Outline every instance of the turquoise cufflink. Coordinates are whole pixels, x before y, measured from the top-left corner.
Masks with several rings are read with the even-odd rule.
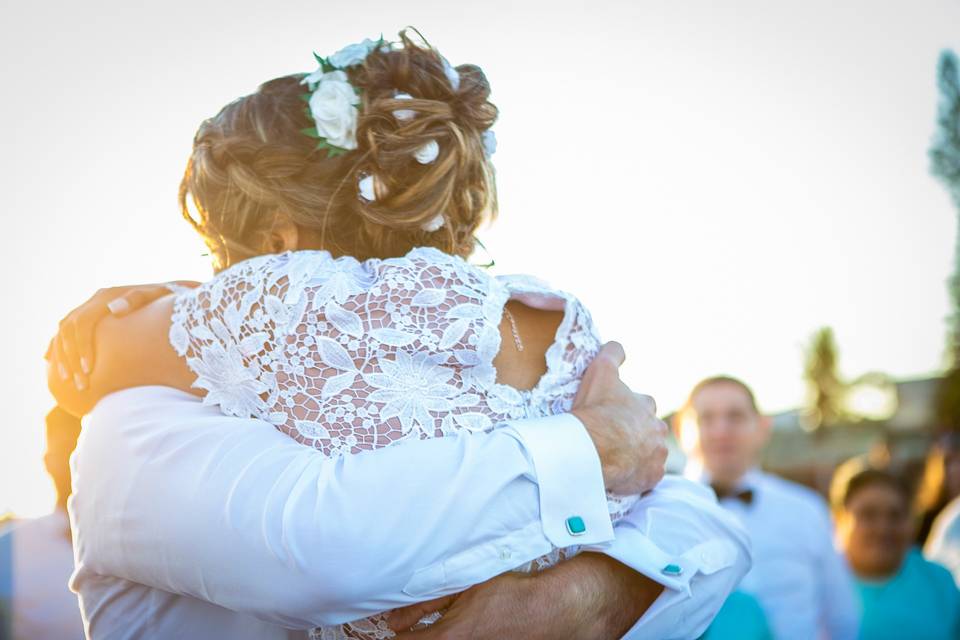
[[[666,576],[675,577],[682,575],[683,571],[682,567],[678,565],[674,564],[669,564],[661,569],[661,573]]]
[[[568,533],[573,536],[583,535],[586,531],[586,526],[583,520],[580,516],[572,516],[567,518],[565,522]]]

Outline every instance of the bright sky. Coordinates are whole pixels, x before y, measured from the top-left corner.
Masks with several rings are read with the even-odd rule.
[[[313,69],[311,51],[327,54],[346,44],[415,24],[453,63],[474,62],[486,69],[501,114],[497,163],[502,217],[481,235],[502,272],[531,272],[583,297],[607,337],[624,342],[630,359],[624,375],[633,387],[655,395],[664,409],[674,408],[699,377],[729,372],[752,382],[765,409],[785,409],[803,401],[802,346],[820,325],[834,326],[846,376],[877,369],[900,377],[928,374],[941,366],[956,215],[943,188],[929,176],[926,154],[935,119],[935,62],[942,47],[960,48],[960,4],[949,0],[902,3],[868,1],[588,2],[486,0],[483,4],[434,1],[321,3],[177,0],[154,4],[112,2],[4,5],[0,28],[3,216],[7,239],[0,266],[8,276],[2,328],[8,365],[0,376],[6,419],[0,429],[0,511],[40,514],[52,504],[52,490],[42,471],[42,417],[50,405],[41,357],[61,315],[104,285],[208,276],[203,248],[176,210],[176,190],[197,125],[227,102],[275,76]]]

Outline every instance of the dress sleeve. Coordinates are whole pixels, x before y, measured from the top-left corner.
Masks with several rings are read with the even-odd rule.
[[[219,406],[225,414],[242,418],[257,417],[269,418],[267,410],[275,396],[275,381],[270,362],[285,321],[289,322],[290,309],[279,298],[285,294],[284,282],[270,275],[284,272],[275,264],[287,256],[265,256],[241,262],[195,289],[180,290],[176,295],[169,334],[170,343],[196,377],[192,386],[205,391],[203,404]]]

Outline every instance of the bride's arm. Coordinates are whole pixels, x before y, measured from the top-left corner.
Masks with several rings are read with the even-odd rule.
[[[196,376],[188,368],[185,359],[180,357],[171,346],[168,337],[174,298],[172,294],[157,299],[146,306],[122,317],[106,314],[94,327],[92,345],[84,347],[90,351],[95,366],[86,373],[74,372],[61,353],[51,353],[47,373],[48,387],[60,406],[76,416],[86,415],[102,397],[115,391],[136,386],[159,385],[171,387],[195,394],[200,393],[191,386]]]

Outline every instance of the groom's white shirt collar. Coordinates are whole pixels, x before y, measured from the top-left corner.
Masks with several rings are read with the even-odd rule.
[[[737,491],[758,491],[763,484],[765,479],[765,474],[757,465],[750,468],[736,481],[731,489]],[[708,486],[712,485],[713,480],[711,474],[704,466],[701,461],[691,457],[683,468],[683,476],[692,481]]]

